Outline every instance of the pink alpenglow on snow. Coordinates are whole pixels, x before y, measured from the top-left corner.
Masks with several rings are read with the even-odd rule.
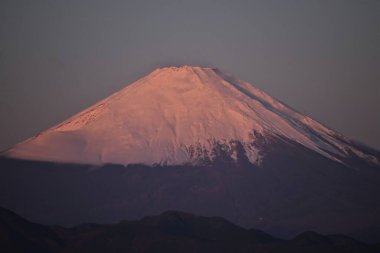
[[[206,157],[210,162],[215,158],[212,151],[214,144],[221,144],[234,150],[233,146],[238,142],[242,145],[246,156],[251,163],[258,165],[265,158],[257,146],[251,144],[257,135],[266,137],[277,136],[291,140],[328,158],[338,161],[349,154],[353,153],[371,162],[378,163],[375,158],[355,148],[348,139],[306,116],[300,114],[250,84],[240,80],[213,68],[183,66],[160,68],[96,104],[54,127],[16,145],[4,154],[9,157],[23,159],[73,163],[94,164],[99,165],[108,163],[119,164],[144,164],[148,165],[161,164],[173,165],[186,164],[196,164]],[[236,160],[236,152],[231,152],[231,158]]]

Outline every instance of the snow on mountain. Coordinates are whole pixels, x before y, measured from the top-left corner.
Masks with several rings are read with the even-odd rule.
[[[213,161],[215,157],[214,147],[221,144],[233,160],[237,160],[237,145],[241,144],[250,163],[259,164],[264,158],[259,146],[255,145],[255,138],[262,137],[268,140],[272,137],[280,137],[294,141],[328,158],[338,161],[350,154],[354,154],[369,161],[378,162],[374,157],[354,147],[349,140],[308,117],[300,114],[260,90],[217,69],[184,66],[159,68],[148,75],[60,124],[29,139],[13,147],[4,154],[9,157],[36,160],[77,163],[102,164],[108,163],[121,164],[168,164],[172,165],[189,163],[196,164],[205,160]]]

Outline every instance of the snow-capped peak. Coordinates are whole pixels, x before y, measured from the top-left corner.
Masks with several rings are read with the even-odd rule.
[[[251,163],[259,164],[264,157],[255,141],[259,138],[270,139],[271,136],[279,136],[294,141],[331,159],[337,160],[351,152],[368,159],[373,158],[351,146],[343,137],[308,117],[301,115],[257,88],[215,68],[183,66],[159,68],[143,78],[58,125],[40,134],[17,145],[5,153],[7,156],[26,159],[79,163],[102,164],[106,163],[127,164],[174,164],[197,163],[203,161],[213,161],[216,155],[215,146],[220,146],[233,161],[237,159],[237,145],[241,145],[244,154]]]

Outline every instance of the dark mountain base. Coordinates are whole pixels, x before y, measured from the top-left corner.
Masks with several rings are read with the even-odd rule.
[[[46,253],[103,252],[168,252],[200,252],[210,253],[215,252],[253,252],[257,253],[272,252],[310,253],[315,252],[333,253],[337,252],[342,253],[371,253],[380,252],[380,247],[376,245],[368,245],[342,235],[323,236],[313,232],[305,232],[291,240],[284,240],[278,239],[258,230],[248,230],[234,225],[223,218],[215,217],[203,217],[181,212],[170,211],[157,216],[146,217],[138,221],[124,221],[117,224],[106,225],[88,224],[75,227],[70,229],[56,226],[48,227],[32,223],[5,209],[0,208],[0,251],[18,253]]]
[[[299,145],[279,140],[266,145],[265,159],[260,167],[252,165],[242,158],[235,163],[227,159],[221,150],[217,161],[203,166],[160,166],[152,167],[140,165],[127,166],[107,165],[98,168],[85,165],[74,165],[4,159],[0,159],[0,205],[15,211],[30,220],[44,224],[75,225],[85,223],[111,223],[126,219],[139,219],[148,215],[157,215],[167,210],[178,210],[206,216],[220,216],[246,228],[254,227],[282,238],[291,238],[304,231],[314,231],[324,234],[345,234],[366,242],[380,242],[380,169],[358,162],[354,168],[330,160]]]

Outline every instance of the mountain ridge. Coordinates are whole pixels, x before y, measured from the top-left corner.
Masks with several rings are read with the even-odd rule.
[[[26,253],[39,252],[47,253],[94,252],[183,252],[256,252],[260,253],[293,252],[310,253],[314,252],[345,253],[375,253],[380,251],[378,245],[371,245],[363,243],[342,235],[323,235],[310,231],[302,233],[290,240],[279,239],[259,230],[241,228],[220,217],[205,217],[177,211],[168,211],[156,216],[149,216],[136,221],[123,221],[113,224],[84,224],[69,228],[57,226],[43,226],[29,221],[8,210],[0,208],[0,250],[4,252]]]

